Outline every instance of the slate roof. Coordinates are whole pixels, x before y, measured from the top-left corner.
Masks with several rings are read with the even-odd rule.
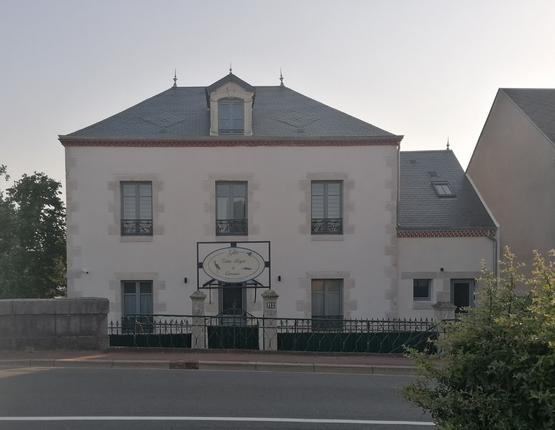
[[[549,139],[555,144],[555,89],[526,89],[502,88],[500,90],[506,93]]]
[[[206,96],[207,88],[212,88],[223,80],[235,79],[245,85],[249,85],[233,75],[229,75],[208,87],[173,87],[115,115],[68,135],[70,137],[132,139],[172,139],[202,137],[209,137],[210,119]],[[253,131],[254,137],[312,138],[317,137],[362,137],[393,138],[397,136],[310,98],[284,86],[258,86],[252,87],[255,91],[255,100],[253,108]]]
[[[453,152],[449,150],[439,150],[435,151],[400,151],[400,200],[398,208],[398,225],[400,230],[441,230],[494,229],[495,225],[464,172]],[[436,182],[448,182],[451,190],[455,193],[456,197],[438,197],[431,183]]]

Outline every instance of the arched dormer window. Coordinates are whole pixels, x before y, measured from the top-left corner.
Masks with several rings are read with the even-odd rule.
[[[223,98],[218,101],[218,130],[220,135],[244,135],[244,100],[237,98]]]

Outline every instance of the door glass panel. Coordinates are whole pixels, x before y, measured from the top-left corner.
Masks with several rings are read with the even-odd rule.
[[[137,312],[137,308],[135,288],[133,284],[133,289],[131,293],[131,289],[130,287],[129,289],[127,285],[125,286],[124,287],[124,313],[125,315],[136,314]]]
[[[317,316],[321,316],[325,315],[324,308],[324,280],[312,280],[312,315],[313,317]]]
[[[467,280],[463,282],[454,282],[453,287],[453,304],[458,307],[466,307],[470,306],[470,284]]]
[[[241,287],[231,287],[225,286],[222,290],[222,313],[228,315],[242,315],[243,311],[243,306],[242,301],[243,291]]]
[[[149,294],[141,294],[140,297],[140,314],[147,315],[152,314],[153,312],[152,293],[147,293]]]

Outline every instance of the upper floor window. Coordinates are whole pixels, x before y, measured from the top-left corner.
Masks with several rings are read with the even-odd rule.
[[[432,183],[434,190],[438,196],[439,197],[455,197],[454,193],[447,182],[434,182]]]
[[[225,98],[218,101],[218,126],[220,135],[233,134],[244,134],[244,102],[242,99],[234,98]]]
[[[127,181],[121,183],[121,235],[153,235],[152,209],[152,182],[133,182]]]
[[[220,181],[216,183],[216,235],[248,235],[247,203],[247,181]]]
[[[311,188],[311,230],[312,234],[343,234],[342,199],[343,181],[312,181]]]

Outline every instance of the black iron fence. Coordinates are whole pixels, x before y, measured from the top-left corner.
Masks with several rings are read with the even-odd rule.
[[[320,319],[312,318],[310,319],[279,319],[277,324],[278,336],[278,349],[289,351],[351,352],[384,353],[402,353],[409,347],[421,350],[432,350],[431,341],[438,337],[438,326],[433,320],[423,319],[368,319],[348,320],[324,318]]]
[[[120,320],[116,321],[111,321],[108,325],[108,332],[111,346],[155,347],[181,347],[192,348],[191,336],[192,320],[189,316],[168,315],[166,316],[156,315],[133,315],[124,317]]]
[[[363,319],[353,320],[322,318],[265,318],[246,315],[225,315],[196,317],[189,315],[132,315],[124,318],[120,321],[110,322],[108,328],[111,346],[163,347],[249,349],[263,349],[265,344],[264,339],[268,336],[275,336],[277,343],[277,349],[285,351],[348,352],[387,353],[402,353],[408,347],[432,352],[432,340],[437,338],[439,331],[437,322],[426,319]]]

